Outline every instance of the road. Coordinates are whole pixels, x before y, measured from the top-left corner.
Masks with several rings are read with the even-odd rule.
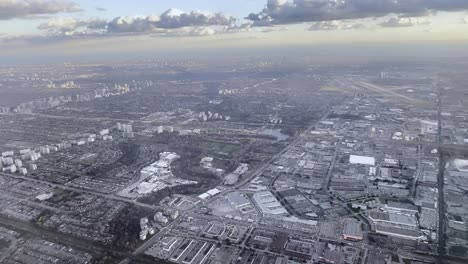
[[[444,181],[445,159],[444,153],[441,148],[442,142],[442,100],[441,87],[439,87],[438,98],[438,131],[437,142],[439,150],[439,168],[437,180],[438,190],[438,209],[439,214],[438,235],[438,253],[439,255],[438,260],[438,264],[446,263],[444,261],[446,254],[446,206],[444,198]]]
[[[337,156],[338,156],[341,144],[344,137],[345,137],[349,130],[349,127],[348,130],[347,128],[343,134],[343,135],[336,144],[336,145],[331,162],[327,172],[326,178],[323,183],[322,186],[322,190],[326,192],[328,191],[332,176],[333,169],[335,165]]]
[[[413,198],[416,197],[416,189],[418,180],[421,174],[422,168],[421,169],[422,163],[422,158],[424,149],[422,145],[418,145],[418,162],[417,171],[413,180],[412,190],[411,193]]]
[[[331,108],[330,110],[325,113],[320,119],[313,123],[308,126],[306,130],[302,133],[282,150],[265,163],[262,167],[259,168],[253,173],[248,177],[244,179],[233,187],[233,188],[230,189],[235,189],[237,190],[241,188],[251,181],[255,178],[262,175],[266,168],[285,153],[295,146],[298,143],[305,138],[307,134],[311,131],[311,129],[319,123],[326,119],[331,114],[332,110]]]

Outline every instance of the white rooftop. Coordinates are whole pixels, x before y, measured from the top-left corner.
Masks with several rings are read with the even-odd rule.
[[[375,158],[373,157],[362,156],[354,155],[350,155],[350,162],[351,164],[355,164],[366,165],[375,166]]]

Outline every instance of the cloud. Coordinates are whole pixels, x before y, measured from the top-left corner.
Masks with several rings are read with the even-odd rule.
[[[468,17],[464,17],[466,18],[462,18],[462,23],[464,24],[468,24]]]
[[[217,31],[215,29],[208,27],[200,27],[202,28],[197,28],[193,29],[190,33],[193,35],[200,36],[209,36],[217,34]]]
[[[94,36],[98,35],[102,36],[118,34],[121,35],[148,34],[149,33],[177,35],[204,36],[213,35],[219,32],[235,32],[246,31],[250,29],[250,24],[236,25],[236,18],[220,13],[214,13],[198,11],[193,11],[188,13],[175,9],[170,9],[160,15],[138,16],[125,16],[117,17],[109,21],[101,19],[78,19],[69,17],[65,18],[54,18],[38,26],[38,29],[44,31],[48,34],[53,36],[64,35],[68,36],[75,35],[85,36],[88,33]],[[215,27],[216,29],[210,28]]]
[[[188,13],[175,9],[170,9],[158,16],[136,17],[118,17],[109,22],[108,26],[109,32],[149,32],[158,29],[174,29],[188,27],[228,26],[232,25],[236,22],[236,18],[220,13],[214,13],[198,11],[193,11]]]
[[[107,9],[102,7],[96,7],[96,10],[99,11],[103,12],[107,11]]]
[[[275,26],[271,23],[272,21],[272,20],[268,18],[264,18],[257,20],[253,20],[253,24],[251,24],[255,27],[271,27]]]
[[[49,33],[55,35],[61,35],[59,34],[68,35],[73,35],[80,32],[83,33],[90,33],[96,31],[101,31],[106,29],[107,25],[107,21],[102,19],[89,19],[85,20],[68,17],[66,18],[54,18],[45,23],[39,25],[38,29],[47,31]]]
[[[128,35],[149,34],[152,36],[210,36],[223,33],[227,33],[246,32],[251,30],[251,23],[236,24],[236,18],[220,13],[215,13],[198,11],[186,12],[175,9],[170,9],[160,15],[138,16],[125,16],[117,17],[108,21],[101,19],[85,19],[68,17],[62,18],[54,18],[45,23],[39,25],[38,28],[46,33],[41,36],[29,36],[11,38],[9,41],[14,40],[26,41],[31,40],[35,42],[42,43],[46,42],[48,36],[52,40],[58,41],[78,38],[97,37],[101,37],[117,35]]]
[[[128,16],[121,17],[117,17],[110,21],[107,26],[110,33],[134,33],[149,32],[154,30],[158,28],[157,24],[160,20],[159,16],[136,17]]]
[[[161,33],[165,36],[173,37],[182,36],[211,36],[215,35],[219,33],[220,32],[210,27],[183,27],[185,28],[173,29],[164,29]]]
[[[261,12],[249,14],[246,18],[261,25],[268,24],[283,24],[326,21],[363,18],[382,17],[391,14],[396,14],[400,17],[409,17],[424,16],[439,11],[453,12],[458,11],[468,10],[468,1],[464,0],[289,0],[268,0],[266,7]]]
[[[266,27],[268,28],[263,28],[259,31],[262,33],[278,32],[281,31],[286,31],[290,30],[286,27]]]
[[[245,24],[237,25],[232,25],[225,27],[224,32],[227,33],[233,33],[244,32],[248,32],[252,31],[252,24],[250,23],[243,23]]]
[[[184,12],[176,9],[170,9],[159,16],[161,19],[157,27],[164,28],[178,28],[192,26],[210,26],[215,25],[228,26],[234,24],[236,20],[234,17],[229,16],[222,13],[214,13],[198,11],[193,11],[189,13]]]
[[[0,20],[8,20],[16,18],[26,18],[35,16],[48,15],[60,13],[69,13],[82,11],[80,7],[76,3],[72,2],[57,0],[0,0]]]
[[[333,21],[326,21],[316,22],[312,24],[308,30],[311,31],[319,31],[338,30],[361,29],[365,28],[364,24],[348,22],[336,20],[331,20]]]
[[[378,24],[382,27],[410,27],[418,25],[427,25],[431,23],[430,19],[425,18],[405,17],[392,17],[394,18],[390,18],[386,21]]]

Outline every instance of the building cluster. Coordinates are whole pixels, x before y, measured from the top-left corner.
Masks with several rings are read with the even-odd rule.
[[[180,156],[172,152],[161,152],[159,155],[159,160],[141,169],[139,180],[119,192],[120,196],[135,198],[156,192],[164,189],[181,185],[195,184],[198,182],[181,179],[175,176],[172,172],[171,167],[171,163],[180,158]]]
[[[166,225],[171,221],[175,221],[179,216],[179,211],[174,209],[166,209],[168,210],[160,211],[156,212],[153,217],[153,223],[156,225]],[[146,240],[148,236],[151,236],[155,234],[155,230],[156,230],[152,223],[150,223],[150,221],[148,217],[144,217],[140,219],[140,228],[141,230],[139,236],[141,241],[142,240]]]
[[[211,120],[224,120],[228,121],[232,118],[229,116],[224,116],[218,113],[213,113],[210,111],[206,111],[208,112],[200,112],[199,115],[199,120],[206,122],[206,121]]]
[[[437,134],[433,123],[420,120],[433,120],[433,115],[421,116],[415,121],[408,112],[389,103],[383,103],[371,98],[362,97],[350,100],[338,107],[334,108],[329,116],[321,120],[311,130],[307,131],[293,144],[242,189],[242,193],[230,197],[216,196],[217,192],[201,194],[203,201],[210,201],[209,214],[233,221],[246,221],[251,224],[260,216],[263,229],[256,228],[246,241],[256,248],[274,252],[277,248],[283,255],[290,248],[299,248],[307,243],[305,238],[297,239],[286,238],[274,228],[287,229],[289,233],[296,231],[306,236],[315,234],[333,241],[307,244],[309,249],[292,253],[291,258],[301,260],[313,259],[333,263],[356,260],[362,253],[356,243],[362,243],[368,235],[386,235],[393,240],[413,241],[428,248],[437,241],[438,206],[437,191],[437,177],[438,151],[432,147],[417,144],[421,141],[431,142]],[[204,237],[216,238],[223,234],[223,228],[211,225]],[[203,159],[202,164],[209,164],[213,159]],[[354,217],[340,218],[351,213],[358,215]],[[359,117],[351,123],[346,117]],[[251,214],[252,205],[256,208],[257,214]],[[401,126],[401,120],[407,120],[407,126]],[[371,233],[364,232],[364,225]],[[408,200],[403,203],[397,200]]]
[[[34,172],[37,168],[37,164],[33,163],[40,158],[42,154],[49,154],[50,152],[49,147],[41,147],[34,150],[28,149],[24,149],[20,150],[16,153],[15,151],[6,151],[1,153],[0,162],[0,167],[3,173],[4,172],[14,173],[19,172],[22,176],[28,174],[28,169]],[[57,151],[59,149],[56,147],[52,147],[53,151]]]
[[[444,189],[445,199],[447,206],[447,243],[449,248],[458,248],[463,247],[468,248],[468,236],[467,238],[468,230],[468,198],[466,194],[468,190],[468,160],[460,158],[461,159],[455,159],[450,162],[446,172],[447,176],[446,184]]]
[[[178,134],[182,136],[193,135],[200,135],[201,133],[201,129],[195,129],[191,130],[187,129],[181,129],[176,132],[180,133]]]
[[[283,119],[277,116],[279,115],[277,114],[273,116],[270,116],[269,121],[269,123],[274,124],[281,124],[283,123]]]
[[[47,88],[52,89],[58,88],[67,89],[73,89],[80,88],[80,86],[73,81],[68,81],[61,83],[57,85],[57,84],[51,81],[49,81],[48,85],[47,83]]]
[[[64,95],[56,97],[51,97],[38,99],[10,107],[0,107],[0,113],[6,114],[11,113],[30,113],[36,110],[40,110],[52,108],[64,105],[68,103],[75,102],[87,102],[96,99],[104,97],[118,96],[126,94],[139,88],[135,87],[131,87],[127,84],[119,85],[121,84],[116,84],[111,88],[103,88],[97,89],[91,92],[86,92],[73,95]],[[72,81],[68,81],[60,85],[60,87],[68,89],[73,88],[79,88],[80,86],[76,84]]]
[[[96,134],[88,134],[82,139],[37,147],[33,149],[21,149],[17,151],[5,151],[1,153],[0,162],[0,168],[2,172],[17,173],[17,172],[23,175],[27,175],[28,171],[36,171],[38,168],[37,161],[42,157],[58,151],[67,149],[76,146],[82,146],[88,143],[92,143],[98,140],[103,140],[105,141],[113,139],[109,129],[105,129]]]
[[[213,164],[214,158],[212,157],[205,157],[201,159],[200,164],[201,167],[206,169],[211,172],[219,176],[221,176],[223,175],[225,171],[222,169],[214,167]]]
[[[92,263],[92,256],[89,254],[82,251],[59,243],[37,238],[30,238],[15,231],[3,228],[0,228],[0,239],[7,247],[9,246],[15,249],[10,252],[2,250],[2,263],[8,264],[13,263],[21,264],[40,263],[62,263],[85,264]]]
[[[158,126],[157,129],[157,133],[160,134],[164,132],[173,133],[174,131],[174,127],[170,126]]]
[[[147,217],[145,217],[140,219],[140,228],[141,230],[139,236],[141,241],[142,240],[146,240],[148,235],[154,235],[155,231],[154,227],[149,226],[149,218]]]
[[[224,184],[229,186],[232,185],[233,185],[238,182],[239,179],[247,173],[249,169],[249,165],[246,163],[240,163],[238,167],[232,172],[226,175],[225,177]]]
[[[117,122],[117,130],[122,132],[124,138],[133,138],[135,135],[133,130],[133,126],[130,124],[123,124],[119,122],[118,124]]]

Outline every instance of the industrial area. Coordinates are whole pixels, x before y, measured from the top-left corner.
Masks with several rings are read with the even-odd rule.
[[[0,74],[0,262],[9,264],[64,263],[109,263],[252,264],[333,263],[372,264],[429,263],[466,263],[468,256],[468,96],[465,85],[468,79],[458,65],[468,66],[464,60],[400,63],[391,62],[333,65],[281,59],[229,61],[141,61],[111,65],[1,66]],[[32,89],[38,98],[24,98],[21,94]]]

